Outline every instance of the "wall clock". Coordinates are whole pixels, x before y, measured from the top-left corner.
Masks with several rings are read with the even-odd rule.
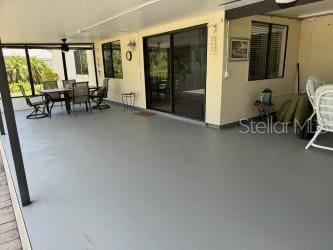
[[[129,61],[133,60],[132,59],[132,52],[131,51],[127,51],[126,54],[126,59]]]

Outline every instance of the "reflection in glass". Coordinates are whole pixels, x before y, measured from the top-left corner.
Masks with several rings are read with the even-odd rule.
[[[103,58],[104,70],[104,74],[105,78],[108,78],[123,79],[122,61],[121,52],[121,45],[120,41],[116,41],[108,43],[102,44]]]
[[[104,77],[107,78],[113,78],[112,61],[112,56],[111,43],[107,43],[102,45],[103,60],[104,70]]]
[[[88,64],[87,55],[87,51],[85,50],[78,50],[74,51],[75,66],[76,70],[76,74],[79,75],[88,75],[89,73]]]
[[[113,74],[113,78],[120,79],[124,78],[123,77],[122,65],[121,50],[121,46],[120,41],[116,41],[111,43],[112,55],[112,64]]]
[[[170,67],[170,35],[164,35],[160,36],[152,37],[147,39],[148,66],[149,96],[150,104],[150,108],[151,108],[163,111],[172,112],[171,97]]]
[[[201,28],[192,30],[180,32],[173,35],[173,46],[174,82],[174,105],[176,114],[200,120],[204,120],[205,116],[205,96],[206,74],[206,65],[207,43],[206,45],[207,37],[206,28]]]
[[[172,113],[198,120],[205,120],[205,97],[207,53],[207,27],[201,27],[183,31],[173,32],[168,34],[151,37],[145,39],[145,63],[147,86],[147,99],[149,108]]]

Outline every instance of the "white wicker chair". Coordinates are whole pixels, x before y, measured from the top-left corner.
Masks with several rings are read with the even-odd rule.
[[[318,148],[333,151],[333,148],[331,147],[315,144],[315,142],[319,135],[323,132],[333,132],[333,84],[328,84],[330,85],[325,85],[318,88],[315,93],[314,103],[316,115],[317,115],[317,131],[312,139],[305,148],[308,149],[312,146]]]
[[[325,83],[320,77],[316,76],[310,76],[307,81],[306,85],[306,89],[309,100],[312,106],[314,111],[310,118],[307,120],[312,120],[316,114],[316,108],[314,100],[315,98],[315,93],[318,88],[324,85],[325,85]]]

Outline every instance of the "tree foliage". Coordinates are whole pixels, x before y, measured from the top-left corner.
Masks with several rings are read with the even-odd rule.
[[[26,58],[22,56],[14,55],[16,56],[5,56],[5,60],[7,75],[9,83],[29,82],[29,75],[27,63]],[[42,60],[36,57],[31,57],[30,59],[33,81],[35,83],[39,83],[45,81],[54,80],[58,80],[58,76],[56,72],[48,65]]]

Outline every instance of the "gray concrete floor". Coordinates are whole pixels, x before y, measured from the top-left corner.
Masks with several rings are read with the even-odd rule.
[[[16,112],[30,190],[34,204],[23,209],[24,216],[34,249],[104,249],[131,250],[276,250],[331,250],[333,246],[333,153],[314,149],[307,152],[303,149],[306,143],[292,134],[276,135],[240,134],[237,127],[220,131],[189,124],[158,116],[147,118],[136,116],[113,105],[112,109],[92,114],[80,113],[76,116],[68,116],[59,109],[53,118],[33,121],[24,119],[26,112]],[[3,138],[8,149],[8,138]]]

